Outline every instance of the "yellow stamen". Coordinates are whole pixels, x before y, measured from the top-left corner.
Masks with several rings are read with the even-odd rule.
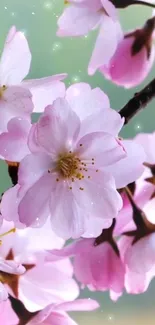
[[[11,233],[15,233],[16,229],[17,228],[13,228],[8,231],[2,234],[0,234],[0,238],[5,236]]]
[[[2,98],[4,93],[4,92],[7,88],[4,84],[1,88],[0,86],[0,98]]]

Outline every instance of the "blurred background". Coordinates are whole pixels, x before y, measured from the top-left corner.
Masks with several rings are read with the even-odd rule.
[[[155,76],[155,66],[145,82],[138,88],[127,90],[118,87],[105,80],[101,74],[97,73],[92,77],[87,76],[87,66],[93,48],[96,32],[90,34],[80,38],[71,38],[63,39],[56,37],[56,23],[58,18],[62,12],[64,4],[64,0],[0,0],[0,50],[2,50],[5,38],[9,28],[14,24],[19,29],[23,31],[28,39],[33,58],[29,78],[38,78],[59,73],[67,72],[69,77],[65,80],[67,85],[81,81],[90,83],[92,87],[99,87],[107,93],[110,99],[112,108],[119,109],[130,99],[132,95],[140,89],[150,80]],[[108,294],[102,293],[91,293],[85,290],[82,291],[82,297],[89,297],[98,299],[101,305],[101,310],[91,313],[83,313],[73,314],[74,319],[78,321],[79,325],[83,325],[87,324],[92,325],[114,325],[147,325],[155,325],[155,281],[152,282],[148,291],[142,295],[133,296],[125,295],[116,303],[111,302]],[[128,126],[124,127],[122,134],[123,137],[132,137],[141,132],[150,132],[155,130],[155,100],[147,109],[132,120]],[[150,8],[139,6],[134,6],[127,9],[120,11],[120,17],[124,31],[143,25],[145,21],[152,13]],[[6,168],[5,164],[1,162],[0,167],[0,188],[1,192],[9,186],[9,179],[6,172]]]

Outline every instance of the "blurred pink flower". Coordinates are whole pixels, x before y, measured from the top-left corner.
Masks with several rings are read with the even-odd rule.
[[[65,312],[70,311],[91,311],[96,309],[100,306],[99,305],[95,300],[89,299],[79,299],[71,302],[67,302],[55,305],[50,305],[40,312],[35,316],[32,319],[27,325],[37,325],[41,324],[50,325],[77,325],[77,323],[71,319],[69,315]]]
[[[135,184],[133,185],[134,189],[133,198],[139,208],[143,209],[146,204],[151,198],[154,192],[155,177],[152,173],[151,169],[147,167],[146,166],[140,178],[137,179]],[[132,217],[133,213],[132,207],[126,194],[127,193],[122,193],[123,205],[123,207],[119,213],[117,219],[117,221],[114,232],[116,236],[117,236],[124,232],[135,229],[135,225]],[[146,133],[141,133],[136,136],[133,140],[134,143],[140,144],[143,148],[145,152],[145,158],[143,161],[152,167],[152,169],[155,164],[155,154],[154,150],[155,136],[155,132],[150,134]],[[133,156],[133,161],[137,160],[137,158]],[[127,182],[130,183],[132,182]]]
[[[90,290],[95,291],[104,291],[109,290],[111,299],[115,301],[122,295],[124,287],[124,279],[125,269],[123,264],[119,256],[118,251],[113,248],[110,242],[104,241],[96,245],[96,241],[94,237],[93,239],[82,239],[67,246],[59,250],[54,250],[50,251],[48,257],[47,255],[47,260],[58,260],[65,257],[74,256],[74,263],[73,261],[74,269],[74,273],[77,279],[82,285],[87,286]]]
[[[117,11],[111,1],[107,0],[95,0],[91,1],[87,0],[70,0],[66,2],[68,4],[63,13],[58,20],[58,30],[57,35],[62,37],[67,36],[79,36],[87,34],[90,31],[95,29],[99,26],[99,32],[95,46],[89,65],[88,69],[88,73],[92,75],[103,63],[108,64],[109,60],[113,55],[116,50],[118,42],[122,37],[122,33],[120,25],[117,19]]]
[[[63,97],[65,93],[65,85],[60,81],[67,76],[64,74],[35,80],[31,80],[23,82],[22,81],[27,75],[30,69],[31,59],[31,53],[26,38],[23,33],[16,30],[14,25],[10,30],[6,39],[0,62],[0,132],[6,131],[8,121],[12,118],[17,116],[18,117],[29,118],[34,106],[34,111],[42,111],[46,104],[52,103],[55,99],[59,97]]]
[[[140,84],[147,76],[151,69],[154,62],[155,56],[155,48],[153,44],[153,34],[155,26],[155,17],[147,21],[144,28],[136,30],[125,35],[123,39],[119,43],[115,53],[111,59],[108,65],[104,65],[104,58],[103,60],[103,64],[100,70],[105,76],[116,84],[122,86],[126,88],[134,87]]]
[[[70,301],[76,298],[79,294],[79,290],[75,280],[72,279],[73,269],[69,259],[66,259],[62,261],[52,262],[45,262],[46,253],[47,254],[45,250],[53,249],[54,247],[61,248],[64,242],[64,241],[56,236],[51,230],[48,223],[42,229],[24,229],[16,230],[16,232],[7,236],[3,237],[3,241],[0,250],[0,255],[6,259],[0,268],[1,268],[4,274],[0,274],[4,284],[10,294],[22,301],[27,309],[31,312],[43,309],[44,308],[51,303],[60,303],[66,301]],[[4,222],[2,230],[6,230],[10,227],[10,223]],[[23,264],[22,268],[25,270],[25,274],[19,275],[24,272],[17,267],[19,263]],[[9,276],[10,273],[16,274],[20,276]]]
[[[140,294],[145,292],[148,288],[151,281],[155,275],[155,263],[153,263],[153,255],[151,258],[151,254],[155,252],[152,250],[154,238],[149,237],[149,236],[145,237],[137,242],[136,244],[132,245],[133,237],[124,236],[119,240],[118,244],[121,255],[121,257],[125,267],[125,287],[126,291],[130,294]],[[152,239],[152,244],[150,243]],[[152,257],[151,265],[150,263]]]

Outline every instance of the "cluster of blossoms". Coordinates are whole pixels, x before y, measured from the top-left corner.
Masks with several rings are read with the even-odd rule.
[[[128,112],[127,116],[117,112],[111,108],[108,96],[99,88],[92,89],[88,83],[77,83],[66,89],[63,79],[68,75],[64,74],[33,80],[23,80],[29,72],[31,61],[31,54],[26,37],[13,26],[8,33],[0,61],[0,158],[7,166],[13,185],[1,195],[0,214],[1,233],[0,260],[0,323],[4,325],[31,325],[36,324],[59,325],[76,325],[66,311],[90,311],[99,307],[98,303],[91,299],[78,299],[80,292],[78,285],[87,286],[90,291],[109,291],[111,299],[115,302],[125,291],[131,294],[138,294],[146,291],[155,273],[155,218],[154,214],[155,204],[155,156],[154,152],[155,134],[140,134],[133,139],[121,139],[119,134],[123,126],[134,112]],[[154,16],[147,21],[144,27],[123,36],[117,14],[117,8],[129,6],[129,1],[116,1],[116,8],[112,0],[70,0],[63,14],[58,21],[58,36],[80,36],[97,27],[101,28],[89,66],[89,74],[94,73],[98,69],[116,84],[128,87],[137,85],[145,78],[153,63],[154,57],[153,36],[155,25]],[[155,89],[148,87],[147,94],[142,90],[142,105],[146,104],[150,97],[155,95]],[[37,122],[32,124],[32,115],[35,111],[40,113]],[[140,99],[136,106],[135,111],[141,107]],[[67,239],[73,239],[70,244],[64,244]],[[131,3],[136,4],[138,0]]]

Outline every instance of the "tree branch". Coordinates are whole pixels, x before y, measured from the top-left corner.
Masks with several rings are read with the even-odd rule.
[[[126,124],[140,111],[146,107],[149,103],[155,96],[155,79],[153,79],[148,85],[139,92],[135,94],[133,98],[129,100],[129,101],[119,112],[121,116],[125,118],[125,124]]]

